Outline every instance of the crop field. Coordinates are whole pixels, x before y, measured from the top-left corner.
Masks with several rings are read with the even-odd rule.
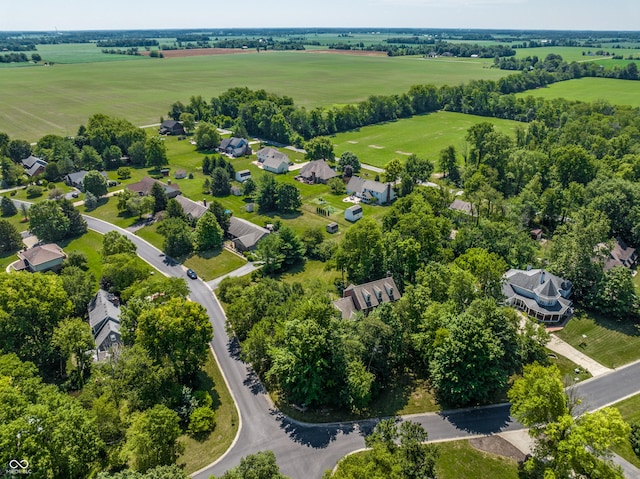
[[[497,79],[509,73],[486,67],[490,61],[442,61],[408,57],[398,58],[288,52],[270,52],[238,55],[222,55],[167,59],[139,59],[98,63],[56,64],[50,67],[4,68],[0,77],[0,125],[11,137],[34,141],[47,134],[72,135],[93,113],[102,113],[127,119],[138,125],[157,123],[174,101],[188,102],[191,95],[201,95],[208,100],[232,87],[247,86],[293,97],[297,104],[308,107],[353,103],[374,95],[387,95],[405,92],[414,84],[454,85],[474,79]]]
[[[497,130],[512,135],[518,122],[449,112],[438,112],[382,124],[365,127],[358,130],[337,134],[332,139],[336,156],[340,156],[345,151],[350,151],[356,154],[361,162],[375,166],[382,167],[393,158],[403,160],[412,153],[432,160],[436,160],[440,151],[450,145],[454,146],[459,154],[464,143],[467,129],[475,124],[482,122],[489,122],[495,125]]]
[[[564,98],[570,100],[576,100],[590,102],[597,100],[606,100],[612,104],[625,105],[640,106],[640,89],[637,81],[601,78],[582,78],[555,83],[547,87],[528,91],[518,94],[518,96],[527,96],[531,95],[548,99],[553,98]]]
[[[43,62],[50,62],[67,64],[105,62],[110,62],[128,60],[149,60],[143,56],[139,56],[112,54],[106,54],[101,52],[102,48],[97,47],[95,43],[79,43],[77,44],[61,44],[55,45],[43,44],[37,45],[37,53],[41,55]],[[145,49],[140,48],[141,52]],[[127,48],[119,48],[125,50]]]
[[[593,52],[600,50],[613,53],[622,52],[626,55],[633,52],[626,50],[614,50],[605,46],[601,48],[574,47],[550,46],[546,47],[524,48],[516,49],[516,57],[538,56],[539,60],[543,60],[547,55],[552,54],[560,55],[565,61],[570,62],[574,61],[578,62],[583,61],[591,61],[599,59],[609,58],[605,56],[591,56],[583,55],[583,52]]]

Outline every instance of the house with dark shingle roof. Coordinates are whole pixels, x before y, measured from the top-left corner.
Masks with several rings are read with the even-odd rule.
[[[186,133],[183,126],[179,121],[173,120],[166,120],[162,122],[159,131],[160,135],[185,135]]]
[[[304,165],[300,170],[299,175],[306,182],[315,184],[319,183],[326,184],[328,180],[338,176],[335,170],[330,167],[325,160],[313,160]]]
[[[193,220],[197,220],[207,211],[207,207],[202,204],[198,202],[193,201],[181,195],[179,195],[174,198],[181,205],[186,216]]]
[[[25,169],[26,174],[31,177],[44,173],[47,163],[46,161],[37,157],[31,155],[27,158],[20,161]]]
[[[604,271],[607,271],[616,266],[620,266],[628,268],[633,267],[637,260],[637,254],[635,249],[628,246],[621,238],[616,239],[605,260]],[[609,250],[609,246],[602,243],[597,246]]]
[[[242,138],[230,137],[232,138],[226,138],[222,140],[218,148],[219,152],[225,153],[234,157],[238,157],[251,154],[252,152],[249,143],[246,139]]]
[[[357,311],[366,314],[381,304],[387,302],[392,302],[402,298],[393,278],[390,276],[374,281],[359,285],[350,285],[344,290],[342,298],[333,302],[334,307],[341,311],[342,319],[350,319]]]
[[[232,216],[230,219],[228,234],[234,244],[235,248],[240,251],[254,250],[259,240],[271,233],[268,229],[258,226],[246,220]]]
[[[70,173],[64,176],[64,180],[67,185],[72,186],[79,189],[83,189],[83,181],[85,176],[87,175],[88,171],[84,170],[79,170],[81,171]],[[100,174],[107,180],[108,180],[107,172],[101,170]]]
[[[24,251],[16,253],[20,259],[12,264],[13,269],[17,271],[26,270],[30,272],[38,272],[55,271],[61,268],[63,262],[67,255],[62,250],[56,243],[47,243],[32,247]]]
[[[472,203],[457,198],[450,204],[449,209],[455,211],[460,212],[464,214],[472,216],[473,215],[472,208]]]
[[[100,289],[88,305],[89,325],[90,325],[96,346],[97,352],[105,352],[110,348],[117,344],[121,344],[120,321],[120,306],[118,298],[114,295],[104,290]]]
[[[262,163],[263,170],[278,174],[284,173],[288,171],[290,160],[287,155],[272,147],[266,147],[258,150],[257,155],[259,163]]]
[[[383,183],[375,181],[363,179],[357,176],[352,176],[349,181],[346,188],[347,193],[355,196],[367,203],[387,204],[396,198],[391,183]]]
[[[502,291],[508,304],[526,313],[530,316],[542,322],[560,322],[572,315],[572,302],[569,298],[571,294],[572,286],[571,282],[550,273],[542,269],[520,270],[511,268],[503,277]]]
[[[159,183],[163,188],[168,199],[177,197],[181,193],[179,185],[171,183],[169,179],[168,184],[163,183],[158,180],[148,177],[143,177],[139,182],[130,184],[126,186],[127,189],[136,193],[142,196],[147,196],[151,193],[151,189],[154,183]]]

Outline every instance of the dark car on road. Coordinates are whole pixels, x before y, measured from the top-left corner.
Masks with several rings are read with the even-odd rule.
[[[191,269],[188,269],[186,273],[189,278],[193,279],[197,279],[197,275],[196,272]]]

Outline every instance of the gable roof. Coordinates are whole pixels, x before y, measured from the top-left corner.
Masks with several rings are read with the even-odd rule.
[[[195,219],[199,218],[207,211],[207,207],[197,202],[191,200],[187,198],[182,195],[180,195],[175,198],[177,202],[181,205],[185,214]]]
[[[313,160],[304,165],[300,170],[299,175],[305,178],[312,178],[314,177],[322,181],[326,181],[339,175],[330,167],[325,160]]]
[[[335,307],[341,311],[343,319],[348,319],[353,315],[355,311],[369,310],[378,306],[383,303],[396,301],[402,297],[392,276],[390,276],[374,281],[359,285],[350,285],[343,291],[343,298],[333,302]]]
[[[239,241],[248,249],[254,247],[259,240],[271,232],[267,229],[256,225],[246,220],[232,216],[230,222],[228,232],[230,236]]]
[[[56,244],[52,243],[45,244],[39,245],[18,253],[19,258],[26,261],[34,267],[58,259],[64,259],[66,256],[62,249]]]
[[[152,178],[145,176],[138,182],[127,185],[126,188],[134,192],[144,195],[149,195],[151,191],[153,184],[157,182],[162,186],[164,190],[167,195],[172,194],[180,191],[179,185],[173,183],[171,184],[166,184]]]
[[[25,169],[29,169],[37,162],[42,162],[46,167],[46,161],[32,155],[30,155],[30,156],[20,161]]]
[[[286,164],[288,168],[289,161],[287,156],[283,154],[284,158],[278,157],[270,157],[266,158],[263,162],[263,168],[266,167],[273,169],[280,169],[280,167],[284,164]]]
[[[375,181],[371,180],[366,180],[357,176],[352,176],[347,185],[347,190],[352,191],[356,193],[361,195],[368,190],[381,194],[385,193],[389,187],[389,184]]]
[[[616,266],[631,267],[636,259],[636,249],[629,247],[621,238],[617,238],[611,251],[605,262],[604,270],[607,271]],[[605,246],[604,244],[597,246]]]
[[[85,170],[81,170],[79,171],[66,174],[66,177],[69,183],[74,184],[82,184],[84,178],[89,172]],[[100,174],[106,179],[108,179],[106,171],[100,171]]]
[[[449,209],[462,212],[466,214],[471,215],[472,213],[472,206],[470,202],[467,202],[460,199],[456,199],[450,204]]]
[[[120,313],[120,308],[117,298],[112,294],[100,288],[88,306],[89,323],[92,329],[97,334],[101,328],[99,327],[103,321],[115,321],[119,323]]]
[[[545,270],[539,269],[532,269],[528,271],[514,269],[510,269],[504,275],[507,282],[524,290],[537,293],[538,287],[547,283],[552,283],[557,293],[561,291],[569,291],[572,287],[572,283]],[[545,292],[551,293],[550,289]]]
[[[261,159],[265,159],[262,161],[266,161],[266,159],[271,158],[283,159],[289,163],[289,157],[284,153],[274,148],[270,147],[265,147],[257,151],[257,156]]]
[[[182,127],[182,125],[179,121],[173,120],[164,120],[161,125],[161,129],[162,128],[172,129],[178,126]]]

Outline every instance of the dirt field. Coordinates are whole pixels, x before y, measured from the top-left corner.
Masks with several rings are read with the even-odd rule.
[[[350,50],[326,49],[328,50],[306,50],[307,53],[333,54],[353,55],[360,56],[387,56],[387,52],[377,51]]]
[[[203,48],[199,49],[166,50],[162,50],[163,58],[173,58],[197,56],[214,55],[222,55],[244,53],[255,53],[255,49],[223,48]],[[149,56],[150,52],[146,51],[140,53],[143,55]]]

